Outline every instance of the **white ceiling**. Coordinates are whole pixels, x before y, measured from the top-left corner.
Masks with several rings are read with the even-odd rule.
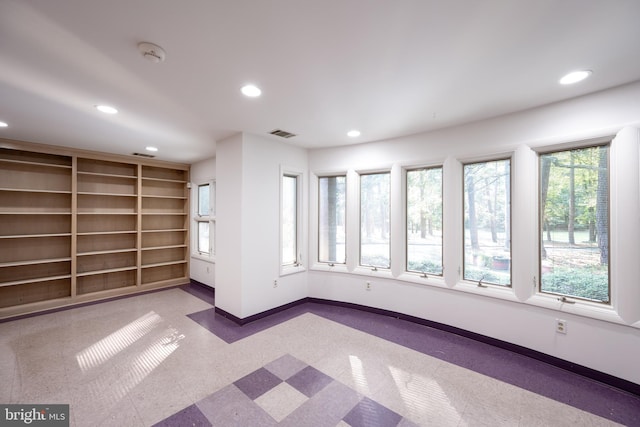
[[[215,155],[215,141],[241,131],[264,135],[277,128],[299,135],[286,141],[307,148],[334,146],[386,139],[464,123],[550,103],[640,80],[640,0],[133,0],[0,0],[0,120],[10,125],[0,129],[0,137],[123,154],[143,151],[148,144],[160,148],[156,158],[190,163]],[[153,42],[166,49],[166,60],[158,65],[145,60],[137,50],[138,42]],[[594,70],[591,78],[568,88],[557,83],[562,74],[575,69]],[[263,97],[252,99],[241,96],[240,87],[249,81],[263,88]],[[104,103],[117,107],[121,113],[111,117],[96,111],[94,105]],[[354,139],[345,136],[351,128],[361,129],[362,135]]]

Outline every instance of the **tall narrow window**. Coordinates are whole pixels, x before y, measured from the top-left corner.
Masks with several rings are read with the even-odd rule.
[[[549,293],[595,301],[610,302],[609,269],[609,190],[608,146],[596,146],[565,151],[552,152],[540,155],[540,285],[541,292]]]
[[[298,185],[298,177],[294,175],[282,175],[282,213],[281,217],[282,237],[282,265],[287,266],[298,265]]]
[[[436,275],[442,275],[443,271],[442,260],[442,225],[443,221],[442,214],[442,167],[419,169],[406,171],[406,210],[407,218],[406,222],[407,244],[407,271]]]
[[[215,220],[213,205],[213,183],[197,185],[197,210],[195,219],[197,231],[197,250],[198,254],[206,256],[212,256],[214,251],[213,244],[213,236]]]
[[[360,175],[360,265],[373,267],[390,268],[390,173],[383,173]]]
[[[319,219],[318,240],[319,244],[318,261],[326,263],[337,263],[344,264],[346,261],[345,244],[346,194],[346,176],[319,177]]]
[[[473,163],[464,165],[464,261],[463,276],[464,280],[507,286],[511,285],[510,209],[510,159]]]

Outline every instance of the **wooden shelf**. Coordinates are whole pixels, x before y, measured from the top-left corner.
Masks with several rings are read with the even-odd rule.
[[[137,195],[133,194],[110,193],[89,192],[77,192],[78,195],[101,196],[100,197],[104,196],[111,197],[109,196],[116,197],[128,197],[137,198]]]
[[[188,181],[183,180],[169,179],[158,178],[144,177],[143,175],[142,179],[148,181],[155,181],[164,182],[177,183],[184,184]]]
[[[0,235],[0,239],[8,239],[29,238],[53,237],[57,237],[72,236],[72,234],[70,233],[52,233],[48,234],[31,234],[9,235]]]
[[[4,287],[15,286],[33,283],[38,283],[54,281],[62,279],[66,279],[71,278],[71,274],[66,275],[56,276],[50,276],[38,278],[19,280],[11,282],[0,282],[0,287]]]
[[[20,188],[0,188],[0,191],[12,192],[31,193],[38,193],[61,194],[69,194],[73,193],[71,191],[61,190],[42,190],[38,189]]]
[[[174,232],[181,232],[188,231],[188,230],[183,228],[181,229],[158,229],[142,230],[142,233],[155,233]]]
[[[172,199],[185,200],[188,198],[185,196],[177,196],[159,195],[143,194],[142,196],[143,200],[146,199]]]
[[[56,215],[72,215],[71,211],[66,212],[50,211],[1,211],[0,209],[0,215],[49,215],[47,216]]]
[[[83,277],[88,276],[105,274],[119,272],[137,270],[137,266],[130,266],[128,267],[114,268],[110,269],[98,270],[90,271],[76,274],[76,277]]]
[[[142,251],[153,250],[165,249],[174,248],[185,248],[188,246],[185,244],[178,244],[174,245],[158,246],[149,247],[145,247],[141,248]]]
[[[152,216],[156,215],[165,216],[170,215],[181,216],[185,216],[189,214],[187,213],[167,212],[163,213],[155,212],[142,212],[142,215]]]
[[[66,258],[59,258],[43,259],[27,260],[10,262],[0,263],[0,268],[6,267],[27,266],[32,265],[43,264],[63,262],[71,261],[71,257]]]
[[[12,142],[14,149],[0,148],[0,242],[4,242],[0,247],[0,318],[42,309],[82,302],[187,282],[189,271],[189,173],[189,166],[143,159],[137,160],[122,156],[94,154],[66,149],[62,152],[47,148],[39,153],[32,144]]]
[[[77,236],[88,236],[109,235],[130,234],[137,234],[137,230],[129,230],[125,231],[107,231],[89,232],[77,233]]]
[[[71,169],[72,167],[71,165],[55,164],[44,163],[33,161],[12,160],[10,159],[0,158],[0,163],[26,165],[34,167],[56,168],[67,169]]]
[[[166,266],[181,264],[184,264],[188,261],[184,260],[179,260],[181,261],[173,261],[157,263],[151,264],[143,265],[140,267],[144,269],[148,268],[152,268]]]
[[[137,213],[133,212],[128,212],[108,211],[98,211],[94,212],[77,212],[77,215],[114,215],[133,216],[137,216]]]
[[[87,256],[96,255],[109,254],[122,253],[133,252],[137,252],[137,248],[128,248],[126,249],[105,250],[99,251],[83,252],[79,252],[78,251],[77,256]]]
[[[77,174],[79,176],[85,175],[88,176],[107,177],[116,178],[129,179],[133,180],[137,180],[137,176],[124,175],[105,173],[92,172],[78,171]]]

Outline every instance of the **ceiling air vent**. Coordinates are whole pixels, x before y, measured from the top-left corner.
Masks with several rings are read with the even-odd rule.
[[[296,136],[297,135],[280,129],[277,129],[272,131],[271,130],[270,134],[284,138],[291,138]]]
[[[135,156],[137,156],[147,158],[154,158],[155,156],[150,154],[142,153],[131,153]]]

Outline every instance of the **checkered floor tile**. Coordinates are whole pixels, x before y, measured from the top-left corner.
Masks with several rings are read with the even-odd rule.
[[[269,426],[316,427],[348,427],[410,427],[416,425],[395,412],[368,398],[290,355],[285,355],[258,369],[185,409],[155,425],[176,427],[176,422],[192,426],[236,426],[249,427],[254,426],[265,427]]]

